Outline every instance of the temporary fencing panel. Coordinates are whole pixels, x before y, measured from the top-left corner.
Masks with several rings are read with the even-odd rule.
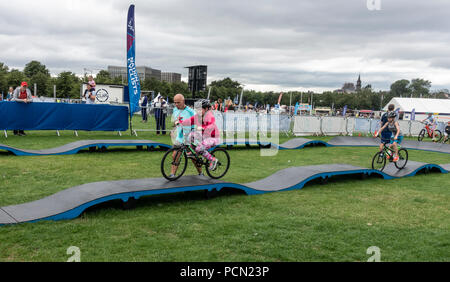
[[[321,130],[322,134],[329,135],[338,135],[342,134],[346,132],[346,119],[343,117],[322,117]]]
[[[356,118],[355,120],[355,124],[354,131],[364,133],[370,133],[370,119],[360,118]]]
[[[349,135],[353,135],[354,130],[356,121],[355,118],[348,117],[350,118],[346,118],[346,134]]]
[[[411,121],[410,131],[410,135],[414,136],[418,136],[420,132],[424,127],[424,126],[421,122],[417,121]]]
[[[289,132],[291,129],[291,122],[292,120],[290,116],[286,115],[278,115],[279,121],[279,130],[285,132]]]
[[[295,116],[294,121],[294,126],[293,133],[297,136],[313,135],[317,135],[321,133],[320,131],[320,127],[321,121],[320,117],[310,116]]]
[[[400,128],[401,133],[405,136],[409,136],[410,134],[410,121],[402,120],[398,120],[398,121]]]

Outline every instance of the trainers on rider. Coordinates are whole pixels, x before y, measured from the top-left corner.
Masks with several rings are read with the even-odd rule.
[[[215,157],[210,163],[209,165],[209,169],[211,170],[215,170],[217,166],[218,161]]]

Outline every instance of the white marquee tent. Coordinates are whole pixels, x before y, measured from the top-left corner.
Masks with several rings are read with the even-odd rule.
[[[395,104],[395,109],[400,108],[400,112],[404,112],[404,120],[410,120],[411,116],[411,112],[415,109],[416,117],[415,115],[415,120],[423,120],[430,112],[434,114],[438,121],[446,122],[450,120],[450,99],[438,99],[416,98],[396,98],[391,99],[387,105],[382,110],[386,111],[389,104]]]

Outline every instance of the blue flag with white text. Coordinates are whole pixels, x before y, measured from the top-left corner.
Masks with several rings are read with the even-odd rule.
[[[128,80],[129,98],[130,114],[130,118],[132,117],[133,113],[139,110],[139,102],[141,94],[140,87],[140,83],[138,75],[136,70],[135,55],[135,26],[134,5],[130,5],[128,12],[127,25],[127,62]]]

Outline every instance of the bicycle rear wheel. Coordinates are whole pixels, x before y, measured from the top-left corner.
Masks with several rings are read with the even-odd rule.
[[[384,152],[378,152],[373,156],[372,163],[372,169],[378,170],[381,171],[383,170],[386,164],[386,157]]]
[[[161,171],[163,176],[168,180],[173,181],[179,178],[183,175],[186,170],[187,166],[187,158],[186,153],[183,149],[179,148],[170,148],[165,154],[162,159],[161,164]],[[172,173],[174,177],[170,177]]]
[[[218,179],[224,176],[227,172],[230,166],[230,157],[228,153],[225,149],[221,148],[215,148],[211,153],[218,161],[216,168],[214,170],[210,170],[209,166],[209,162],[210,161],[206,162],[206,171],[209,176],[214,179]]]
[[[406,149],[402,148],[398,150],[399,159],[396,163],[395,161],[394,163],[398,170],[399,169],[403,169],[406,165],[408,161],[408,153]]]
[[[418,141],[422,141],[425,135],[426,131],[425,129],[422,129],[419,134],[418,137]]]

